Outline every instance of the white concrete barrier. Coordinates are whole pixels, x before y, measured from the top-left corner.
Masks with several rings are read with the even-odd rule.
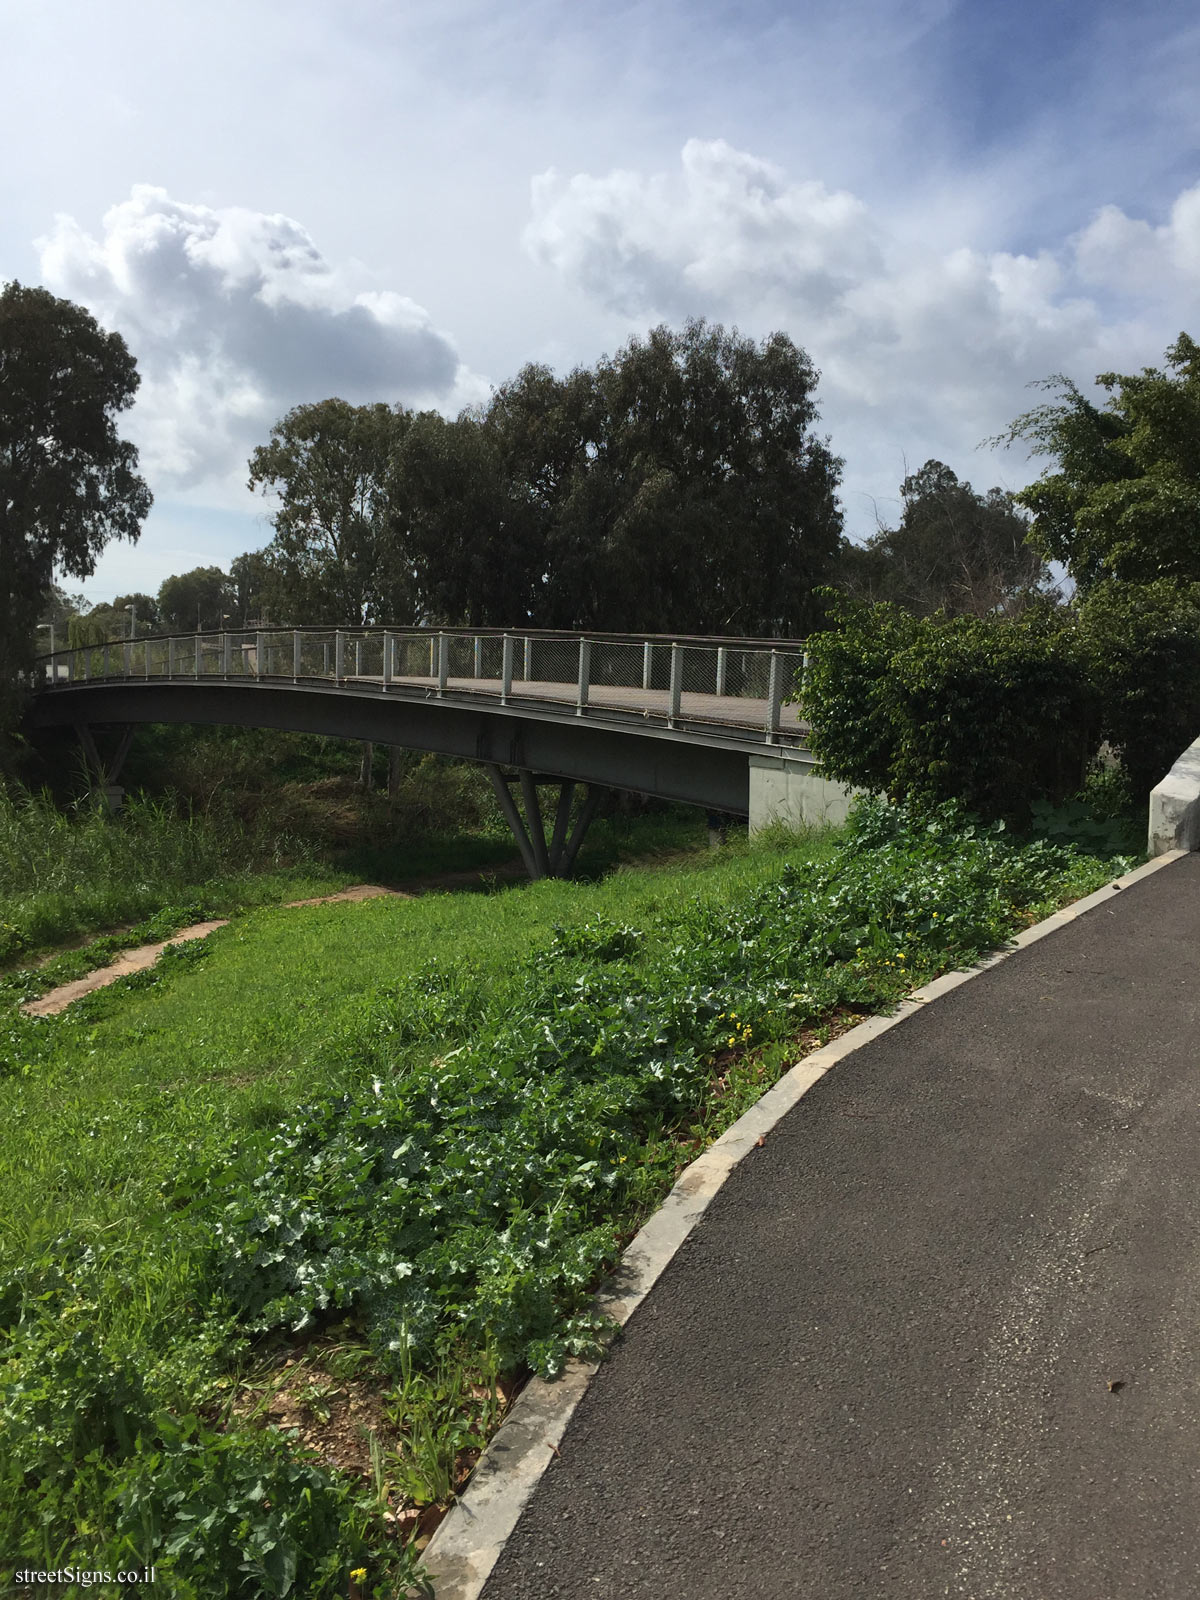
[[[1200,738],[1178,758],[1167,776],[1152,790],[1150,795],[1148,853],[1153,858],[1175,849],[1193,851],[1200,847]]]

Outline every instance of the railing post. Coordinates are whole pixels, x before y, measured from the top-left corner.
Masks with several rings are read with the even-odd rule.
[[[512,691],[514,641],[511,635],[505,634],[503,638],[502,653],[501,705],[507,703]]]
[[[583,716],[588,705],[590,665],[590,641],[582,638],[579,643],[577,697],[577,715]]]
[[[132,673],[132,643],[126,642],[123,647],[124,655],[124,677],[131,677]]]
[[[668,726],[673,726],[680,713],[682,686],[682,648],[676,643],[671,644]]]
[[[85,647],[82,652],[83,664],[83,678],[85,682],[90,681],[90,649]]]
[[[265,640],[263,632],[258,630],[255,637],[255,676],[261,679],[266,676],[266,659]]]
[[[533,642],[527,635],[524,639],[523,666],[523,678],[527,684],[532,678],[532,664]]]
[[[393,664],[393,650],[394,642],[391,635],[385,631],[383,635],[382,678],[382,687],[385,693],[391,683]]]
[[[474,640],[473,665],[473,674],[475,679],[478,680],[482,678],[482,652],[483,642],[481,636],[477,635]]]
[[[194,676],[198,681],[202,675],[202,639],[200,634],[197,634],[195,641],[194,668]]]
[[[440,631],[437,637],[437,671],[438,693],[443,694],[447,686],[449,674],[449,639],[444,631]]]
[[[300,681],[302,662],[302,637],[299,629],[293,629],[293,646],[292,650],[293,680],[296,684]]]
[[[106,643],[103,649],[103,674],[106,680],[110,674],[110,646]]]
[[[76,652],[71,650],[68,654],[68,683],[74,683],[75,679],[75,660]]]
[[[391,641],[391,673],[392,677],[399,676],[398,670],[399,656],[399,641],[393,637]]]
[[[778,651],[772,650],[770,654],[768,689],[768,706],[766,728],[768,744],[774,742],[780,730],[780,717],[782,701],[782,663]]]
[[[222,673],[225,678],[229,678],[231,671],[231,659],[232,641],[228,632],[223,632],[221,636],[221,647]]]
[[[434,678],[437,673],[437,635],[431,633],[429,644],[429,674],[430,678]]]
[[[335,635],[335,666],[334,673],[335,681],[340,683],[344,677],[345,661],[345,639],[341,630],[336,630]]]
[[[356,678],[361,678],[362,674],[362,640],[356,640],[354,647],[355,673],[354,674]]]
[[[716,687],[715,692],[718,697],[724,697],[727,671],[727,648],[721,645],[717,650],[716,681]]]
[[[642,686],[644,692],[651,689],[652,681],[653,644],[648,641],[643,644],[643,669]]]
[[[167,643],[167,675],[169,679],[174,678],[174,650],[175,640],[174,636],[169,636]]]

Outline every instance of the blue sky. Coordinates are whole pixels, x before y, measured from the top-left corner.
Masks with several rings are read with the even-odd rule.
[[[113,544],[84,589],[94,601],[259,547],[269,538],[268,505],[245,490],[246,457],[289,406],[333,394],[458,410],[536,359],[562,370],[589,363],[657,323],[700,313],[758,338],[783,327],[820,367],[821,426],[844,461],[846,529],[859,538],[897,513],[900,479],[933,455],[979,486],[1021,487],[1038,470],[1021,452],[977,448],[1038,397],[1025,386],[1060,369],[1086,386],[1097,371],[1155,365],[1181,328],[1200,335],[1200,20],[1194,4],[956,4],[949,0],[855,0],[839,5],[620,3],[593,11],[538,0],[444,0],[436,7],[363,0],[216,0],[186,9],[143,0],[0,0],[8,63],[0,133],[10,157],[0,175],[0,277],[40,283],[82,302],[129,340],[145,380],[128,422],[157,502],[138,546]]]

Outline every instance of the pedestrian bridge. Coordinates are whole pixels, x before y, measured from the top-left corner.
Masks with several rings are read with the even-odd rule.
[[[477,630],[274,628],[115,641],[40,657],[32,681],[31,726],[74,726],[100,784],[115,785],[135,724],[168,722],[262,726],[376,742],[476,761],[486,766],[532,876],[567,873],[603,788],[624,788],[747,818],[755,828],[777,814],[795,820],[840,819],[847,807],[846,791],[819,778],[794,698],[804,670],[803,644],[793,641]],[[551,834],[546,840],[537,786],[553,781],[560,786]],[[105,759],[95,736],[97,728],[115,729],[115,745]],[[587,787],[584,805],[573,808],[574,789]],[[525,816],[517,809],[513,786],[519,785]]]

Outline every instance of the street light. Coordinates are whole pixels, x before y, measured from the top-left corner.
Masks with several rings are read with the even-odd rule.
[[[131,617],[130,626],[130,638],[133,639],[136,635],[136,607],[133,603],[125,605],[124,609],[129,612]]]

